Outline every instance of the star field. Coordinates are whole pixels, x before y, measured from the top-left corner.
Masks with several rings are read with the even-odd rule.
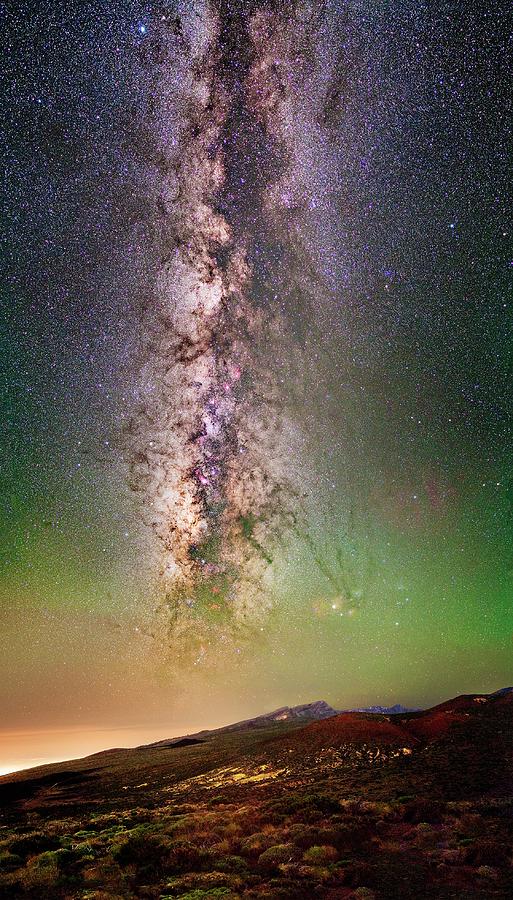
[[[341,2],[178,0],[160,3],[3,4],[6,202],[2,323],[3,495],[1,604],[6,727],[84,722],[170,721],[170,715],[228,717],[322,696],[337,706],[393,701],[417,706],[463,690],[494,690],[510,680],[513,655],[513,559],[511,218],[508,185],[511,132],[507,85],[509,42],[502,5]]]

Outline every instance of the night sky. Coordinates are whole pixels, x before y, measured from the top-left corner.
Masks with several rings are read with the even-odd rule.
[[[320,697],[339,707],[394,702],[421,706],[461,692],[494,690],[513,681],[512,249],[510,204],[511,112],[506,84],[512,56],[504,3],[236,0],[57,4],[41,1],[0,3],[4,48],[5,199],[1,329],[2,452],[1,457],[0,688],[5,768],[209,726]]]

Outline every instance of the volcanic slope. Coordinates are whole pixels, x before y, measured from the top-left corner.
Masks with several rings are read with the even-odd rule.
[[[513,690],[458,697],[425,711],[403,714],[337,713],[312,703],[306,717],[281,710],[233,726],[134,749],[116,749],[76,760],[13,774],[0,779],[0,898],[61,898],[99,900],[126,898],[274,898],[458,898],[513,897]]]

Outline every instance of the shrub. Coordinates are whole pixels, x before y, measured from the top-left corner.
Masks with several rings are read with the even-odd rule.
[[[416,838],[418,846],[426,848],[433,847],[438,843],[439,836],[436,830],[429,824],[425,822],[420,822],[416,828]]]
[[[218,859],[213,861],[216,870],[220,872],[234,873],[240,875],[245,875],[249,872],[247,863],[242,857],[234,855],[226,855]]]
[[[317,794],[298,794],[284,797],[271,803],[268,810],[279,819],[298,814],[304,822],[315,821],[324,816],[340,812],[340,804],[337,800],[327,795]]]
[[[498,873],[495,869],[487,865],[483,865],[478,868],[477,873],[480,877],[493,879],[497,878]]]
[[[82,857],[94,858],[95,854],[95,851],[91,844],[87,842],[83,842],[78,844],[74,844],[72,848],[74,853],[76,854],[77,858],[84,858]]]
[[[136,829],[136,833],[131,834],[128,839],[117,845],[112,848],[111,853],[114,860],[121,866],[135,865],[140,871],[160,871],[165,854],[166,848],[155,836],[139,832]]]
[[[11,844],[11,850],[18,855],[25,857],[36,855],[48,850],[53,850],[59,848],[61,843],[59,838],[54,836],[38,832],[34,832],[15,839]]]
[[[114,825],[101,831],[101,837],[112,837],[118,834],[126,833],[127,829],[126,826],[120,825]]]
[[[167,860],[170,869],[175,872],[179,873],[205,870],[211,867],[213,856],[210,851],[199,847],[191,842],[184,841],[174,843],[170,848]]]
[[[303,859],[307,864],[315,866],[324,866],[334,862],[337,860],[338,856],[337,850],[332,846],[328,845],[315,845],[307,849],[303,855]]]
[[[223,834],[226,836],[234,836],[240,834],[241,826],[237,823],[233,821],[229,821],[223,828]]]
[[[458,834],[462,834],[466,836],[473,837],[481,835],[486,829],[486,824],[482,817],[478,814],[468,812],[461,816],[455,827]]]
[[[299,823],[295,823],[288,828],[289,839],[293,841],[295,845],[304,850],[316,844],[321,843],[319,836],[321,830],[315,826]]]
[[[218,871],[209,871],[198,873],[188,873],[178,876],[171,877],[162,889],[162,893],[181,898],[189,892],[196,890],[201,890],[207,892],[211,892],[216,889],[229,889],[233,892],[239,891],[243,885],[243,880],[237,875],[222,873]]]
[[[204,890],[199,888],[180,895],[180,900],[215,900],[215,898],[223,898],[223,900],[238,900],[239,895],[232,892],[230,888],[226,887],[220,887]],[[166,894],[160,896],[160,900],[175,900],[175,895],[164,895]]]
[[[265,850],[272,846],[276,840],[276,834],[260,832],[256,832],[241,841],[241,852],[248,854],[260,855]]]
[[[376,831],[375,822],[368,818],[358,817],[350,817],[344,822],[337,825],[336,832],[332,839],[328,842],[333,844],[338,848],[358,849],[368,842]]]
[[[510,847],[506,844],[496,840],[490,839],[479,839],[466,849],[466,861],[472,865],[489,867],[492,866],[503,866],[508,863],[510,854]]]
[[[299,882],[286,877],[277,877],[270,879],[270,881],[261,886],[254,893],[250,893],[245,896],[262,898],[264,897],[270,900],[312,900],[317,894],[317,884],[305,872],[305,877]]]
[[[354,889],[361,887],[363,882],[367,880],[372,873],[369,863],[361,860],[351,862],[350,860],[344,870],[344,884],[346,884]]]
[[[464,852],[459,848],[441,848],[437,853],[437,858],[441,860],[443,864],[449,863],[452,864],[462,864],[465,860]]]
[[[22,857],[16,854],[7,851],[5,852],[0,852],[0,871],[7,871],[15,869],[23,865],[24,862]]]
[[[102,885],[103,890],[112,892],[112,900],[118,897],[118,890],[124,879],[124,875],[118,865],[108,856],[101,859],[93,861],[88,867],[83,870],[83,881],[98,885]]]
[[[58,885],[62,878],[59,868],[55,862],[49,862],[45,865],[38,865],[38,861],[37,858],[30,860],[26,868],[21,869],[17,877],[21,889],[17,895],[15,892],[14,896],[25,896],[26,892],[29,896],[40,900],[54,898],[60,896],[60,891],[58,894]]]
[[[43,852],[33,860],[33,866],[39,869],[52,868],[61,870],[70,862],[74,859],[74,854],[69,850],[62,848],[61,849]]]
[[[438,801],[419,798],[406,803],[403,816],[404,821],[414,824],[418,824],[422,822],[433,824],[439,824],[442,820],[445,808],[444,804]]]
[[[258,865],[265,870],[271,872],[277,870],[280,864],[288,863],[297,857],[298,853],[297,848],[292,844],[278,844],[267,849],[258,857]]]
[[[196,831],[194,834],[194,842],[204,847],[210,847],[224,842],[228,849],[233,842],[226,838],[223,838],[222,834],[213,830],[209,830],[207,831]],[[178,835],[173,838],[176,840]]]

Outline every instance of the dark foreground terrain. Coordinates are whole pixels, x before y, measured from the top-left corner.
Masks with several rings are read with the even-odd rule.
[[[513,690],[496,694],[462,696],[424,712],[395,714],[335,713],[321,703],[266,717],[221,730],[132,750],[113,750],[76,761],[42,767],[0,778],[0,898],[78,898],[89,900],[120,898],[181,898],[185,900],[252,898],[512,898],[513,890]]]

